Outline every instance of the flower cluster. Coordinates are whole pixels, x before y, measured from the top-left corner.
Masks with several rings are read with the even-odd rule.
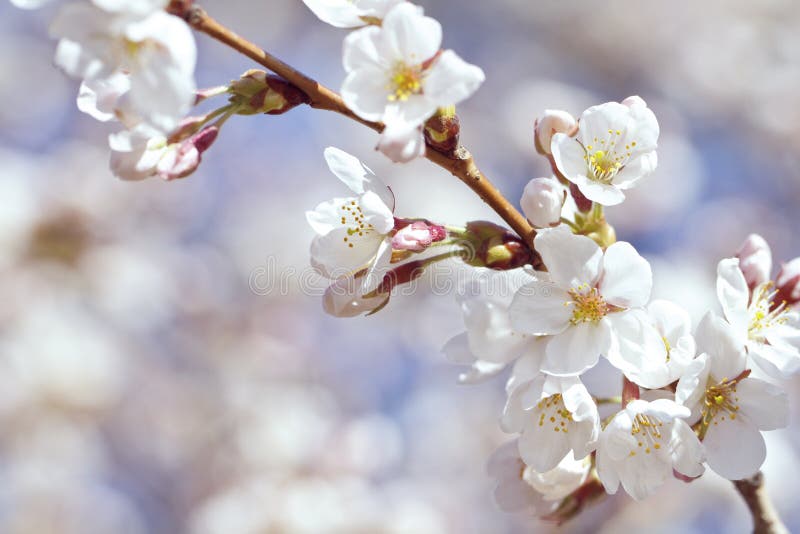
[[[438,112],[459,103],[472,95],[485,79],[482,69],[467,63],[451,50],[442,50],[442,28],[438,21],[424,15],[422,8],[405,1],[391,0],[328,1],[304,0],[307,6],[322,20],[338,27],[366,26],[350,33],[344,41],[343,61],[347,76],[341,88],[342,97],[350,109],[363,119],[382,122],[385,126],[377,147],[395,162],[406,162],[425,154],[424,124]]]

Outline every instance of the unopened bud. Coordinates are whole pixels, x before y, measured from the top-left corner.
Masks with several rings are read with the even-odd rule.
[[[525,187],[520,202],[523,212],[527,218],[535,227],[544,228],[557,225],[560,221],[562,206],[565,199],[566,191],[556,179],[543,177],[532,179]]]
[[[787,306],[796,306],[800,301],[800,256],[787,263],[783,264],[776,279],[777,293],[773,301],[778,305],[785,302]]]
[[[772,256],[770,248],[764,238],[756,234],[750,234],[740,247],[736,254],[739,259],[739,266],[744,276],[747,283],[751,290],[762,283],[769,281],[772,267]]]
[[[217,137],[219,130],[218,126],[209,126],[182,142],[171,144],[156,166],[156,172],[162,179],[169,180],[183,178],[193,173],[198,167],[202,159],[202,153],[210,147]]]
[[[446,153],[452,153],[459,144],[460,126],[460,122],[458,117],[455,112],[455,106],[451,106],[446,108],[440,108],[438,112],[425,123],[424,133],[427,144],[440,151]]]
[[[396,163],[407,163],[417,158],[422,157],[425,153],[425,139],[419,126],[401,122],[388,123],[380,136],[377,149]]]
[[[465,262],[475,267],[486,267],[497,270],[507,270],[517,268],[529,264],[536,266],[540,263],[540,259],[522,242],[521,238],[512,232],[496,224],[485,221],[473,221],[467,224],[467,239],[473,250],[471,255],[465,258]]]
[[[230,96],[229,101],[237,106],[237,114],[244,115],[249,115],[262,113],[267,114],[282,114],[301,104],[310,102],[308,96],[296,87],[280,77],[255,69],[251,69],[244,73],[239,79],[231,82],[229,89]]]
[[[551,155],[551,141],[554,134],[559,133],[564,133],[571,136],[576,133],[578,128],[576,119],[569,112],[558,110],[545,110],[544,115],[536,120],[534,128],[535,134],[535,145],[538,152],[545,155]]]
[[[186,18],[193,4],[193,0],[171,0],[167,6],[165,7],[165,11],[173,15],[177,16],[181,18]]]
[[[446,235],[446,231],[443,227],[424,221],[414,221],[409,224],[405,221],[397,221],[396,226],[397,231],[392,238],[392,250],[403,251],[420,252],[424,250],[434,242],[443,240]]]

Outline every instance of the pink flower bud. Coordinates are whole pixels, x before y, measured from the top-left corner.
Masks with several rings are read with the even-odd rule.
[[[182,142],[171,145],[167,151],[161,158],[156,167],[156,173],[165,180],[171,180],[186,177],[197,169],[201,161],[201,154],[208,149],[217,137],[219,130],[218,126],[209,126]]]
[[[552,138],[555,133],[564,133],[571,136],[577,132],[577,121],[572,115],[565,111],[557,110],[545,110],[544,115],[540,118],[536,120],[534,128],[535,132],[535,143],[537,151],[542,154],[548,155],[552,153],[550,147]]]
[[[767,242],[760,235],[754,234],[750,234],[740,247],[736,254],[739,259],[739,266],[751,290],[755,287],[769,280],[772,267],[772,257],[770,248]]]
[[[523,212],[527,218],[535,227],[544,228],[557,225],[560,221],[562,207],[565,197],[565,190],[557,180],[545,177],[532,179],[525,187],[520,202]]]
[[[443,238],[441,227],[430,226],[422,221],[416,221],[398,230],[392,238],[392,248],[395,250],[403,250],[415,252],[420,252],[426,249],[432,242]],[[439,239],[434,238],[439,237]]]
[[[782,265],[776,280],[777,294],[773,301],[778,304],[785,302],[789,306],[796,306],[800,300],[800,256]]]

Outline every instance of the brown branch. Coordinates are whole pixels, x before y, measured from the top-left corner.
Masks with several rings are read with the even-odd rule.
[[[200,6],[188,7],[179,14],[196,30],[204,33],[243,54],[285,79],[308,95],[312,107],[336,112],[379,132],[384,128],[384,124],[364,120],[351,111],[337,93],[319,83],[235,33],[212,18]],[[485,202],[531,247],[536,233],[525,217],[512,205],[477,167],[470,152],[461,145],[449,153],[438,150],[428,144],[426,152],[426,157],[458,178],[468,186]]]
[[[780,519],[777,512],[766,491],[763,474],[759,471],[756,475],[748,479],[738,480],[732,482],[744,500],[753,518],[753,532],[756,534],[789,534],[789,531]]]

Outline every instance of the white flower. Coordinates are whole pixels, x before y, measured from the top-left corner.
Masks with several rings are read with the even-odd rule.
[[[622,345],[618,351],[611,351],[609,358],[612,364],[619,369],[632,381],[645,388],[658,389],[678,380],[695,355],[696,349],[694,339],[691,334],[691,319],[685,310],[673,303],[665,300],[659,300],[649,303],[646,313],[640,310],[633,310],[621,318],[616,324],[617,330],[623,334],[619,338]]]
[[[739,267],[744,275],[749,287],[753,288],[761,284],[769,281],[772,267],[772,256],[770,247],[764,238],[756,234],[751,234],[743,243],[735,255],[739,260]]]
[[[774,385],[764,381],[749,377],[750,370],[746,370],[746,357],[728,323],[709,312],[698,326],[696,333],[697,348],[704,353],[691,363],[677,385],[676,400],[692,411],[692,421],[699,419],[699,433],[703,441],[709,467],[721,476],[734,480],[751,476],[760,468],[766,456],[765,443],[760,431],[785,427],[787,423],[788,409],[786,394]]]
[[[353,28],[380,21],[390,9],[405,0],[303,0],[306,6],[322,21],[333,26],[341,28]]]
[[[553,135],[557,133],[562,133],[570,136],[574,134],[577,129],[577,121],[570,113],[560,110],[545,110],[543,116],[537,119],[534,126],[535,134],[535,141],[537,150],[546,155],[551,154],[551,143]]]
[[[557,168],[567,179],[576,184],[585,197],[600,204],[608,206],[621,203],[625,198],[624,190],[633,187],[638,180],[654,171],[657,164],[656,147],[659,134],[659,126],[655,116],[642,99],[634,96],[620,103],[611,102],[591,107],[582,114],[577,135],[573,138],[564,133],[557,133],[552,137],[551,150]]]
[[[535,338],[516,331],[511,327],[508,309],[514,294],[520,287],[533,279],[531,273],[523,269],[516,269],[506,271],[494,272],[461,289],[459,296],[459,302],[463,314],[466,331],[449,340],[442,349],[449,361],[472,366],[470,370],[460,375],[459,381],[463,383],[474,383],[497,374],[510,363],[524,355],[540,364],[543,353],[537,344]],[[538,371],[538,363],[531,364]]]
[[[85,81],[106,80],[122,71],[130,74],[130,91],[128,96],[132,108],[141,119],[165,132],[175,127],[178,121],[193,105],[195,85],[193,75],[196,59],[196,47],[192,33],[183,20],[159,10],[161,4],[128,2],[100,2],[108,7],[116,6],[120,10],[112,12],[88,3],[75,3],[64,6],[51,26],[52,37],[60,38],[54,62],[68,74]]]
[[[494,493],[495,501],[501,509],[507,512],[520,512],[525,511],[536,516],[543,516],[555,511],[563,499],[567,497],[584,484],[588,477],[591,465],[589,459],[577,460],[570,454],[564,457],[556,467],[549,471],[540,473],[525,465],[518,452],[518,446],[516,440],[501,445],[490,457],[487,468],[488,474],[496,479],[496,485]]]
[[[381,27],[372,26],[355,31],[346,38],[344,46],[344,66],[348,74],[342,86],[342,97],[350,109],[365,120],[382,121],[389,125],[399,124],[409,128],[421,125],[440,107],[456,104],[468,97],[478,88],[485,78],[482,70],[465,62],[450,50],[441,52],[442,32],[441,25],[434,19],[424,16],[422,9],[407,2],[401,2],[385,16]]]
[[[525,187],[520,202],[521,207],[526,217],[535,227],[544,228],[559,224],[566,191],[562,185],[554,178],[543,177],[532,179]]]
[[[394,227],[394,198],[390,189],[379,180],[372,172],[355,157],[330,146],[324,152],[329,168],[357,196],[335,199],[319,204],[314,210],[306,213],[308,222],[317,234],[313,240],[311,247],[312,263],[326,276],[332,279],[353,275],[363,269],[367,269],[362,286],[362,294],[370,293],[381,281],[391,258],[391,239],[389,235]]]
[[[128,126],[133,126],[137,120],[124,111],[120,104],[121,99],[130,91],[130,78],[128,74],[121,72],[115,72],[107,78],[96,79],[82,82],[77,99],[77,106],[79,110],[102,122],[106,122],[116,119],[120,119]]]
[[[396,163],[406,163],[424,155],[426,149],[426,145],[421,126],[406,123],[402,121],[393,121],[389,120],[380,136],[377,149]]]
[[[778,302],[773,282],[765,282],[755,287],[751,294],[737,258],[728,258],[718,263],[717,292],[725,317],[730,323],[738,342],[747,348],[747,352],[762,369],[777,378],[795,373],[800,370],[800,313],[786,306],[786,302]]]
[[[539,374],[531,380],[523,382],[515,379],[516,387],[510,391],[502,419],[503,430],[507,432],[520,432],[519,451],[525,463],[538,472],[546,472],[556,467],[570,450],[576,459],[582,459],[594,450],[600,430],[599,416],[596,404],[578,377],[556,377]]]
[[[601,354],[608,356],[609,351],[627,347],[623,342],[624,331],[617,331],[617,323],[624,320],[629,309],[645,306],[649,298],[652,286],[652,273],[648,262],[638,254],[629,243],[619,242],[610,246],[605,252],[590,238],[573,234],[564,225],[551,229],[542,229],[533,241],[548,270],[552,282],[536,281],[522,287],[513,300],[510,310],[512,325],[517,331],[538,335],[548,335],[543,371],[552,375],[565,376],[580,374],[596,364]]]
[[[650,495],[673,474],[673,470],[690,477],[700,476],[703,472],[703,450],[698,438],[683,419],[690,416],[689,409],[668,399],[659,399],[651,402],[636,399],[632,401],[613,418],[603,430],[597,448],[596,459],[598,475],[607,492],[614,494],[621,483],[628,494],[638,501]]]

